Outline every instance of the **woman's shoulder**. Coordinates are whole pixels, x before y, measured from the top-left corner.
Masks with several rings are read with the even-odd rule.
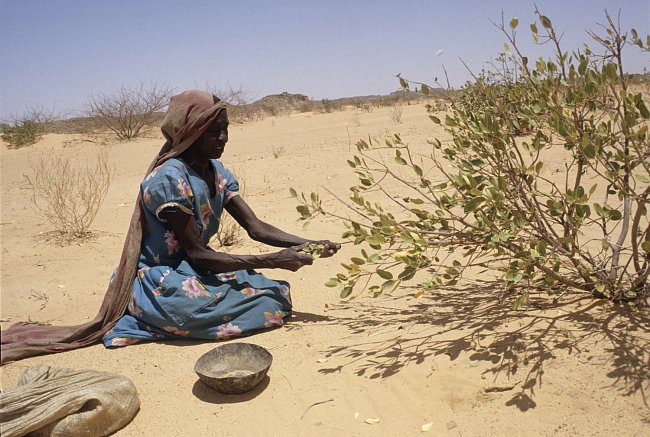
[[[174,178],[188,174],[187,173],[187,168],[184,162],[176,158],[171,158],[166,161],[162,164],[155,168],[145,177],[144,182],[145,182],[161,178],[170,177]]]
[[[227,170],[227,169],[222,162],[218,159],[211,159],[211,161],[216,170],[222,170]]]
[[[235,177],[233,172],[224,165],[220,160],[216,159],[212,159],[211,161],[212,161],[214,167],[218,174],[222,175],[224,177],[229,178],[233,178]]]

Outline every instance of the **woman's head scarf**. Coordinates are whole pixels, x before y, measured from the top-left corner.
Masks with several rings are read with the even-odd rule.
[[[125,313],[131,295],[133,282],[137,269],[143,232],[143,212],[139,193],[134,210],[118,267],[110,283],[97,316],[91,321],[85,324],[73,326],[53,326],[30,322],[19,322],[1,334],[1,363],[17,360],[31,356],[65,351],[88,346],[100,340]],[[167,141],[149,167],[146,175],[169,159],[179,155],[193,144],[210,126],[226,107],[224,103],[210,93],[203,91],[186,91],[171,98],[161,129]]]

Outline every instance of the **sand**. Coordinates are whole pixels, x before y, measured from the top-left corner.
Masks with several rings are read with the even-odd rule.
[[[117,436],[166,435],[280,436],[537,435],[633,436],[650,434],[650,323],[647,316],[580,295],[566,295],[555,305],[545,294],[533,294],[525,311],[512,311],[510,302],[498,303],[495,288],[471,280],[465,285],[416,298],[412,288],[374,299],[363,294],[349,302],[341,301],[336,290],[323,285],[357,249],[346,244],[338,255],[294,273],[269,269],[267,276],[291,281],[295,312],[284,327],[235,341],[251,342],[267,348],[275,357],[267,378],[249,394],[222,396],[203,385],[192,370],[196,359],[218,344],[209,342],[148,343],[109,351],[100,345],[61,354],[33,357],[1,367],[2,388],[13,387],[25,368],[36,364],[117,372],[131,379],[138,389],[142,410]],[[162,135],[153,131],[148,137],[121,144],[110,138],[49,134],[36,144],[14,151],[1,146],[1,327],[26,319],[57,324],[81,324],[96,314],[110,274],[117,263],[141,177],[162,143]],[[285,230],[315,239],[338,239],[344,229],[339,220],[316,220],[304,231],[287,188],[320,193],[329,207],[346,212],[322,187],[344,197],[356,178],[345,161],[353,155],[355,139],[397,131],[408,143],[426,145],[426,137],[443,133],[429,121],[422,105],[405,106],[401,124],[392,121],[389,107],[364,113],[353,109],[327,114],[290,114],[231,127],[230,140],[222,161],[245,181],[245,197],[259,217]],[[116,175],[93,227],[96,238],[63,246],[50,238],[53,228],[30,207],[29,190],[22,174],[29,173],[29,161],[52,149],[82,162],[91,158],[98,143],[107,142]],[[243,243],[227,250],[237,253],[257,253],[272,250],[242,235]]]

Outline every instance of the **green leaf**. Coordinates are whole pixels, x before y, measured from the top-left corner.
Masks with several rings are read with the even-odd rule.
[[[584,147],[583,151],[585,156],[590,159],[594,159],[596,156],[596,151],[593,145],[591,144],[586,144],[588,145]]]
[[[407,163],[402,157],[398,156],[397,155],[394,159],[396,163],[397,163],[401,165],[406,165]]]
[[[512,308],[514,310],[519,310],[527,303],[528,295],[526,294],[521,294],[515,301]]]
[[[550,19],[548,17],[541,15],[540,18],[540,20],[543,26],[548,29],[552,28],[552,23]]]
[[[513,30],[515,30],[518,24],[518,20],[516,17],[511,19],[509,25],[510,23],[510,28]]]
[[[341,298],[346,298],[352,293],[353,287],[349,285],[347,285],[341,290],[340,295]]]
[[[641,100],[638,105],[638,108],[642,117],[646,119],[650,118],[650,112],[645,104],[643,100]]]
[[[426,95],[427,96],[429,96],[430,92],[430,91],[429,87],[425,84],[423,84],[422,83],[421,88],[422,93]]]
[[[337,278],[332,278],[323,284],[327,287],[335,287],[339,285],[340,285],[340,283]]]
[[[398,286],[401,281],[397,280],[388,280],[381,285],[382,292],[388,292],[393,290]]]
[[[538,32],[537,28],[536,23],[532,23],[531,25],[530,23],[530,27],[532,34],[534,42],[537,43],[538,41]]]
[[[583,58],[580,63],[578,69],[579,74],[582,76],[584,76],[588,66],[588,60],[587,58]]]
[[[622,219],[622,214],[620,211],[616,210],[612,210],[610,213],[610,219],[614,221],[618,221]]]
[[[298,197],[297,194],[296,190],[292,188],[289,188],[289,190],[291,197],[296,198]]]
[[[358,265],[362,265],[365,264],[366,261],[364,259],[357,257],[352,257],[351,260],[354,264]]]
[[[472,212],[486,200],[483,196],[478,196],[471,199],[465,204],[464,208],[464,212],[467,213]]]
[[[504,49],[506,54],[510,55],[511,53],[510,49],[507,43],[504,42]]]
[[[416,269],[411,267],[406,267],[397,277],[401,280],[411,280],[417,271]]]
[[[644,252],[649,253],[650,253],[650,241],[645,241],[641,243],[641,247]]]
[[[376,271],[376,272],[382,279],[391,280],[393,279],[393,275],[391,272],[377,268]]]
[[[436,124],[441,124],[441,120],[438,117],[434,116],[430,116],[429,118]]]

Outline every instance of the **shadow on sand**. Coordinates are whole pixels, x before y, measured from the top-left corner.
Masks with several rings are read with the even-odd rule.
[[[483,373],[514,375],[518,373],[526,376],[506,404],[524,411],[535,407],[534,391],[541,381],[544,363],[555,358],[554,351],[564,350],[569,354],[580,354],[580,360],[601,366],[613,380],[612,386],[626,396],[640,392],[647,407],[646,391],[650,383],[650,320],[646,307],[634,310],[622,305],[575,295],[565,297],[561,303],[555,303],[546,295],[531,295],[525,310],[514,311],[508,302],[499,302],[491,286],[476,286],[440,292],[417,299],[412,297],[388,298],[367,304],[343,304],[330,309],[330,317],[351,329],[351,334],[325,351],[328,357],[344,358],[346,362],[338,367],[320,369],[321,373],[333,373],[351,365],[357,375],[373,378],[388,378],[411,363],[423,363],[427,357],[445,354],[455,361],[462,353],[469,354],[469,360],[485,362],[489,368]],[[589,356],[588,346],[598,342],[610,356],[604,362],[601,357]],[[408,302],[396,304],[402,298]]]
[[[193,395],[204,402],[216,404],[228,404],[246,402],[256,397],[266,389],[270,382],[270,378],[267,374],[262,381],[250,391],[240,394],[222,394],[209,387],[198,379],[194,384],[192,390]]]

